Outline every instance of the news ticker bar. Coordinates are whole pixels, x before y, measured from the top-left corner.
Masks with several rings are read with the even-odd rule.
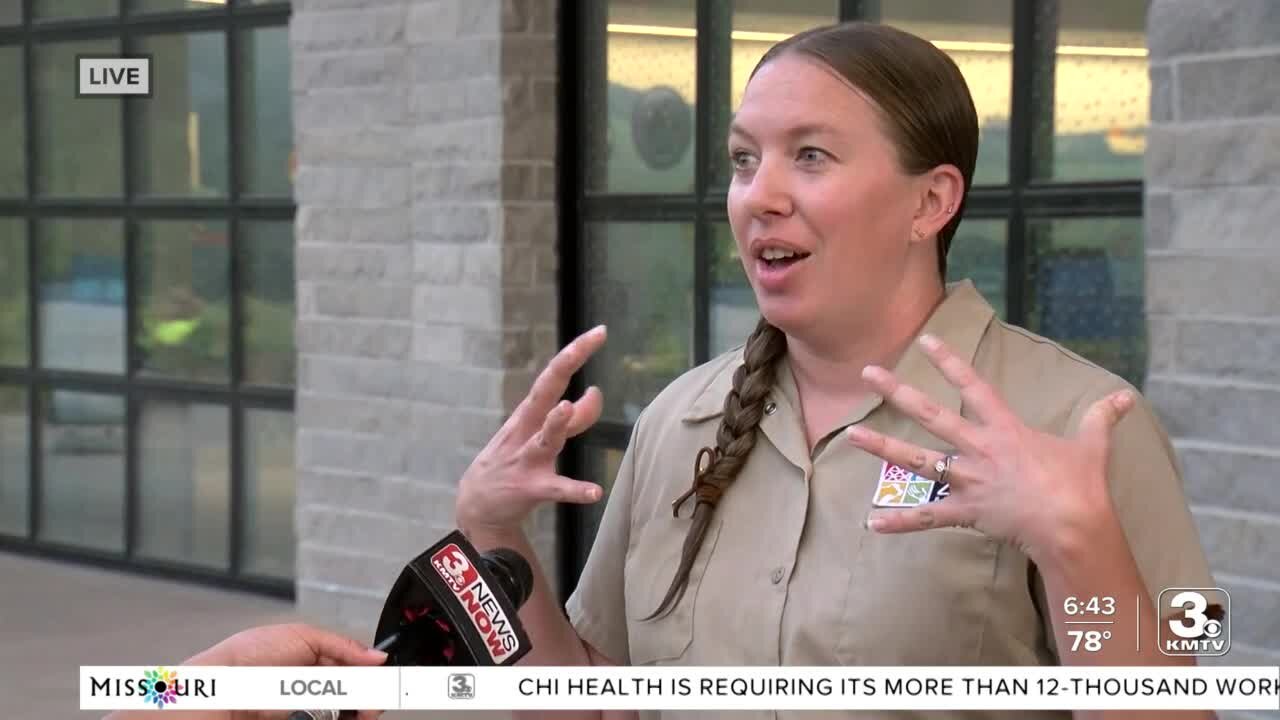
[[[278,710],[371,709],[375,710],[656,709],[707,710],[911,710],[956,709],[992,710],[1189,709],[1220,710],[1280,709],[1280,667],[752,667],[495,667],[473,668],[415,667],[342,668],[328,667],[212,667],[84,666],[80,668],[80,709],[85,710],[152,709]]]

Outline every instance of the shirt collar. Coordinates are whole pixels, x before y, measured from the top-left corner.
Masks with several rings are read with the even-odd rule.
[[[947,285],[946,295],[925,324],[920,334],[930,333],[938,337],[966,361],[972,364],[982,338],[995,315],[995,311],[968,279]],[[899,379],[912,385],[943,406],[958,412],[961,408],[961,395],[932,364],[917,344],[912,342],[893,369]],[[726,363],[697,397],[682,417],[683,422],[697,423],[722,415],[725,397],[731,388],[734,372],[744,361],[745,346],[735,349],[736,354],[732,362]],[[779,367],[777,375],[778,393],[798,411],[798,395],[788,367]],[[881,397],[873,396],[853,409],[846,419],[846,424],[859,422],[882,403]]]

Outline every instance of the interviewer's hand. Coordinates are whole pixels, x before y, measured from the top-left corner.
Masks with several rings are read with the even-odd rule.
[[[460,480],[455,510],[458,527],[465,533],[477,530],[508,531],[516,529],[536,506],[544,502],[592,503],[602,498],[602,489],[594,483],[574,480],[556,472],[556,459],[567,439],[583,432],[600,418],[603,400],[600,391],[592,386],[575,402],[561,399],[572,377],[605,342],[605,327],[599,326],[576,338],[556,355],[539,375],[528,394],[473,462]]]
[[[256,627],[241,631],[188,659],[182,666],[246,666],[251,667],[274,666],[380,666],[386,661],[386,653],[372,649],[346,636],[305,624],[282,624]],[[178,716],[193,720],[284,720],[290,711],[197,711],[187,712],[177,711]],[[148,714],[121,711],[108,716],[105,720],[130,720],[153,717]],[[359,720],[373,720],[381,715],[381,711],[359,711]]]
[[[928,358],[961,394],[966,407],[973,410],[978,422],[972,422],[897,379],[889,370],[870,365],[862,375],[886,401],[957,450],[946,476],[951,495],[942,500],[911,508],[873,511],[868,525],[878,532],[906,532],[944,526],[972,527],[1016,546],[1035,562],[1071,543],[1087,544],[1093,524],[1113,513],[1106,474],[1112,429],[1135,404],[1134,392],[1124,389],[1100,399],[1087,409],[1073,437],[1059,437],[1027,427],[989,384],[963,359],[938,340],[925,335],[919,342]],[[936,480],[935,464],[946,456],[856,425],[846,432],[853,444],[881,458]]]

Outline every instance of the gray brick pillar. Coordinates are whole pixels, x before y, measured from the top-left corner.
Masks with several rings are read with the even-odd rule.
[[[1234,647],[1222,662],[1280,664],[1280,568],[1273,553],[1280,544],[1280,481],[1275,470],[1280,460],[1280,182],[1280,3],[1273,0],[1154,0],[1148,16],[1152,93],[1146,176],[1147,295],[1151,327],[1151,375],[1146,389],[1171,433],[1184,466],[1189,493],[1217,581],[1231,592],[1234,605]]]
[[[385,594],[404,563],[453,527],[453,507],[458,477],[526,391],[556,347],[555,87],[556,79],[555,0],[294,0],[291,33],[297,175],[298,387],[298,599],[304,616],[366,636],[371,635]],[[555,577],[553,512],[549,509],[531,521],[530,532],[544,565]]]

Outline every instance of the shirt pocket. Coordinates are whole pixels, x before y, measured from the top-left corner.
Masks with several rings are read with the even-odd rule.
[[[981,532],[964,528],[937,528],[929,530],[898,534],[869,533],[853,561],[836,656],[845,665],[978,665],[984,628],[998,609],[992,607],[999,543]]]
[[[625,605],[631,665],[642,665],[680,660],[686,653],[692,643],[696,605],[702,580],[718,539],[721,525],[721,519],[713,514],[698,552],[690,569],[687,587],[679,601],[663,615],[646,620],[660,605],[675,574],[690,523],[690,519],[658,516],[647,524],[627,553],[625,569]]]

